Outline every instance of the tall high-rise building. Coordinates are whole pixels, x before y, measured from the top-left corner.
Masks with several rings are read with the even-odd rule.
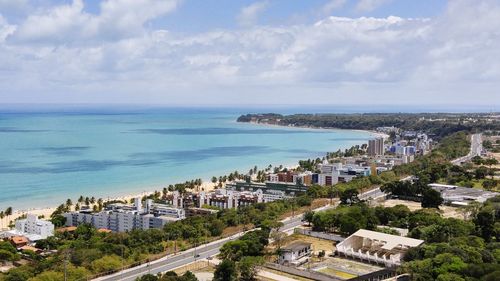
[[[371,156],[384,155],[384,139],[382,138],[375,138],[377,139],[369,140],[368,147],[368,155]]]

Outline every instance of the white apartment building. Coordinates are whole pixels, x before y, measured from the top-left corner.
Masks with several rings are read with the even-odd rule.
[[[38,219],[37,215],[28,214],[26,219],[21,219],[16,221],[15,226],[16,234],[22,235],[27,237],[30,241],[34,241],[42,239],[46,239],[46,238],[54,235],[54,225],[49,221]]]
[[[146,200],[146,205],[143,209],[140,198],[136,198],[134,205],[114,204],[108,206],[108,210],[102,211],[97,213],[93,213],[89,211],[71,212],[63,214],[66,219],[66,226],[77,226],[83,223],[87,223],[99,229],[108,229],[114,232],[127,232],[136,229],[162,228],[165,224],[185,218],[185,210],[161,204],[155,204],[150,200]]]

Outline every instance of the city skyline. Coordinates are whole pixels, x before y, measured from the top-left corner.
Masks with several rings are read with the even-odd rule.
[[[500,24],[500,3],[491,0],[429,1],[382,0],[246,1],[139,1],[111,0],[100,2],[74,0],[68,1],[0,1],[0,86],[0,102],[6,104],[68,104],[75,103],[98,104],[154,104],[180,106],[199,105],[318,105],[406,105],[410,104],[483,108],[487,110],[498,110],[498,94],[495,90],[500,86],[500,53],[497,49],[500,39],[497,31]]]

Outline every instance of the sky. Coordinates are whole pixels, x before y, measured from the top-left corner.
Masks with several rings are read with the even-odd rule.
[[[252,105],[317,105],[410,106],[414,104],[453,107],[483,107],[489,110],[500,110],[500,0],[490,0],[213,0],[0,0],[0,104],[129,104],[233,106]]]

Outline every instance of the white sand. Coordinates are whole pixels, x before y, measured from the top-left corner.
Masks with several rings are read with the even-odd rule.
[[[8,225],[9,221],[14,221],[18,218],[26,214],[34,214],[38,216],[42,216],[47,219],[50,218],[51,214],[55,211],[57,207],[46,207],[36,208],[17,210],[14,209],[13,214],[7,218],[7,217],[0,221],[0,230],[6,230]],[[104,202],[108,201],[117,200],[125,201],[130,202],[131,199],[148,195],[153,194],[155,190],[145,191],[140,193],[132,194],[128,194],[123,196],[111,197],[104,199],[103,197]],[[199,189],[199,191],[212,191],[215,187],[213,183],[208,180],[203,182]],[[77,204],[77,198],[73,200],[73,204]],[[158,190],[156,190],[162,192],[162,189]],[[223,188],[226,185],[223,183]],[[198,191],[196,189],[192,191]],[[66,202],[61,202],[62,204]],[[218,188],[218,182],[217,185]],[[153,189],[153,187],[150,188]]]

